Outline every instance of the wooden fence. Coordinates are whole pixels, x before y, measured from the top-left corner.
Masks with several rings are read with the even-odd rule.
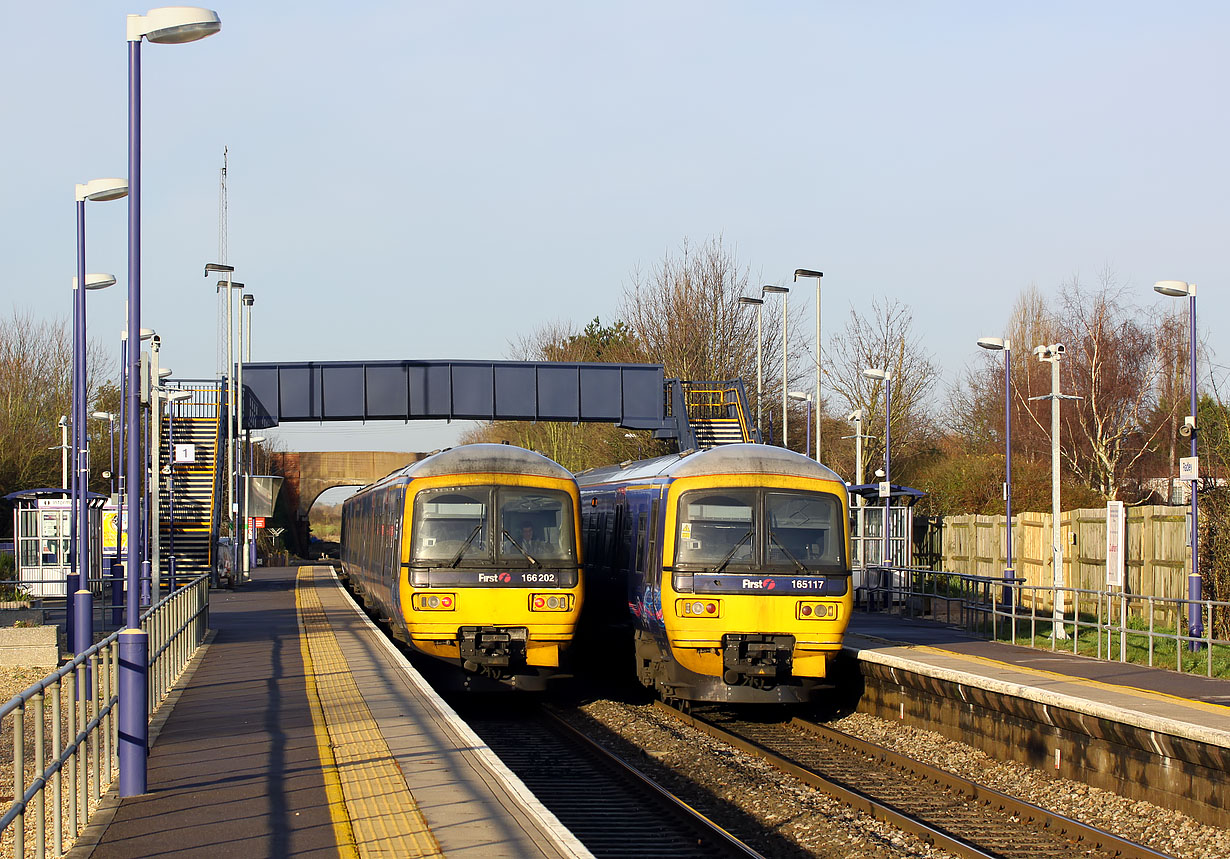
[[[1190,557],[1184,506],[1125,507],[1125,589],[1134,595],[1186,599]],[[944,517],[942,529],[942,571],[987,576],[1001,576],[1006,565],[1004,516],[968,515]],[[1064,586],[1106,592],[1106,509],[1077,509],[1060,514]],[[1052,516],[1048,513],[1024,513],[1014,516],[1012,539],[1015,575],[1033,586],[1050,587],[1053,583]],[[1038,592],[1049,608],[1049,596]]]

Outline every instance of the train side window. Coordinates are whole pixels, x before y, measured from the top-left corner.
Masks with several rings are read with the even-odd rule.
[[[654,563],[656,548],[659,514],[659,499],[654,498],[651,505],[651,509],[648,526],[649,530],[645,566],[647,570],[654,568]]]

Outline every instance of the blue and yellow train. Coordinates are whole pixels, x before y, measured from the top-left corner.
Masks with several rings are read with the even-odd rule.
[[[601,629],[631,628],[636,677],[667,700],[743,703],[799,703],[812,699],[840,650],[852,609],[848,497],[840,476],[809,458],[781,448],[757,444],[737,444],[586,471],[579,474],[588,605]]]
[[[417,651],[463,668],[468,677],[484,676],[516,688],[538,689],[559,672],[572,641],[583,602],[579,562],[578,487],[570,472],[546,457],[511,445],[473,444],[438,452],[365,487],[342,505],[342,570],[366,604],[388,622],[393,633]]]

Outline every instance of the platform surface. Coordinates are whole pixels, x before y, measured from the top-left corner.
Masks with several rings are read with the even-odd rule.
[[[396,648],[351,602],[328,567],[257,569],[253,581],[234,591],[211,592],[211,640],[177,691],[148,759],[148,794],[121,799],[111,796],[70,855],[74,859],[131,859],[135,857],[418,857],[422,856],[541,857],[586,856],[587,852],[468,729],[413,670]]]
[[[1034,699],[1054,703],[1207,742],[1230,748],[1230,681],[1145,666],[1079,656],[1060,650],[1038,649],[978,638],[944,624],[901,617],[884,612],[855,612],[848,629],[844,647],[860,657],[889,665],[916,666],[920,670],[970,682],[981,682],[991,688],[1013,688]]]

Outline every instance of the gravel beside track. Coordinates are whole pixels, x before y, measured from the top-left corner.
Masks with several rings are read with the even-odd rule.
[[[607,743],[627,756],[626,744],[637,747],[645,759],[658,762],[658,772],[670,789],[721,821],[720,805],[732,805],[769,823],[775,833],[799,846],[799,856],[846,857],[946,856],[915,838],[856,813],[767,765],[693,730],[647,705],[598,700],[583,704],[578,722],[592,720],[587,733],[599,736],[603,728],[615,735]],[[1181,859],[1207,859],[1230,856],[1230,831],[1203,825],[1181,814],[1014,764],[995,761],[976,749],[903,724],[854,713],[827,724],[849,734],[883,744],[904,755],[953,772]],[[687,789],[684,780],[694,781],[697,787]]]

